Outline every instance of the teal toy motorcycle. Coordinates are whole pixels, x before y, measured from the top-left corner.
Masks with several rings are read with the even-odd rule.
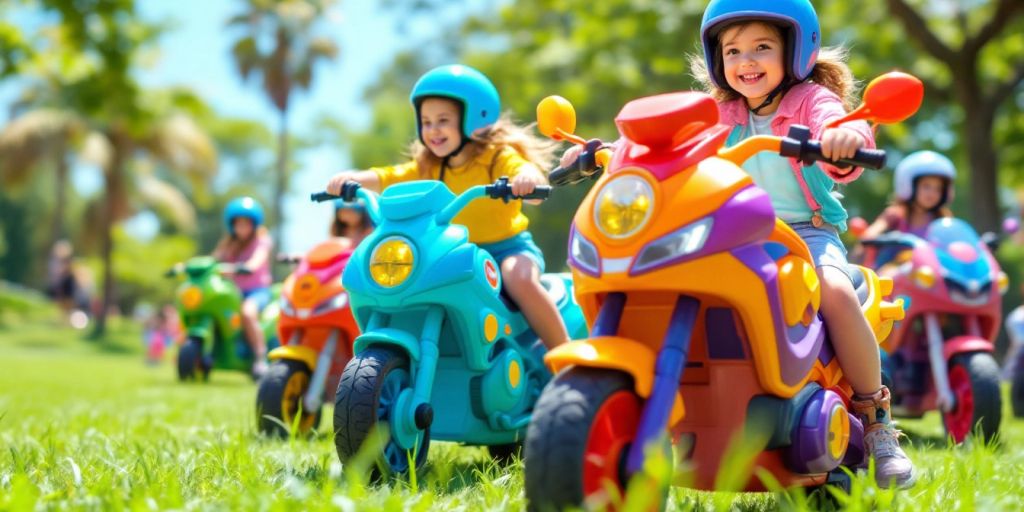
[[[530,196],[514,197],[506,177],[492,185],[472,187],[457,197],[440,181],[417,181],[391,185],[379,196],[350,182],[343,187],[343,199],[362,198],[378,228],[359,245],[343,274],[343,285],[348,290],[354,315],[363,333],[354,340],[354,358],[347,364],[336,392],[334,415],[334,441],[342,463],[354,457],[374,428],[384,427],[389,435],[376,464],[381,473],[405,474],[413,458],[417,467],[425,463],[431,439],[487,446],[495,458],[506,459],[520,448],[536,399],[551,376],[541,361],[546,350],[516,307],[504,296],[498,263],[487,252],[469,241],[467,229],[451,221],[470,202],[487,196],[494,199],[545,199],[551,187],[540,187]],[[556,303],[572,339],[586,335],[584,317],[573,297],[569,274],[545,274],[541,280]],[[316,193],[312,199],[320,201],[336,198],[326,193]]]
[[[245,339],[241,323],[242,293],[231,279],[224,277],[224,273],[246,273],[247,269],[231,264],[221,263],[209,256],[193,257],[183,264],[177,265],[167,273],[168,277],[184,274],[187,278],[179,287],[176,294],[176,303],[187,338],[178,353],[178,374],[180,380],[207,380],[211,369],[227,369],[251,373],[254,357],[252,350]],[[260,323],[269,351],[277,346],[277,321],[279,314],[279,284],[272,287],[273,300],[261,313]]]

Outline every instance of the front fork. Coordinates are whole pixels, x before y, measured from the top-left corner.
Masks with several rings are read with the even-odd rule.
[[[663,343],[656,360],[652,390],[643,407],[637,432],[628,454],[626,469],[629,476],[642,470],[646,448],[659,441],[666,433],[667,426],[681,379],[686,365],[692,332],[700,305],[698,300],[680,295],[677,299]],[[616,336],[624,307],[626,296],[622,293],[612,293],[607,296],[595,323],[592,336]]]
[[[954,409],[955,399],[951,389],[948,377],[947,364],[943,353],[944,339],[938,317],[935,313],[928,313],[924,318],[929,359],[937,396],[936,405],[941,412],[948,412]]]
[[[333,365],[333,360],[340,331],[339,329],[332,329],[318,358],[315,369],[310,380],[310,384],[303,400],[305,411],[317,411],[322,404],[324,388],[329,372]]]
[[[419,436],[431,425],[433,418],[433,409],[430,403],[439,355],[439,339],[445,311],[439,306],[431,306],[426,314],[420,340],[420,360],[412,374],[413,384],[411,389],[402,390],[394,406],[391,422],[392,431],[402,448],[411,449],[418,444]]]

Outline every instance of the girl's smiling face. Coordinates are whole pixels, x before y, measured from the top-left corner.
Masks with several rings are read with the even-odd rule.
[[[237,238],[243,240],[248,240],[252,235],[255,228],[253,223],[248,217],[235,217],[232,222],[233,230],[234,233]]]
[[[461,110],[456,102],[447,98],[431,97],[424,99],[419,108],[421,137],[426,146],[435,156],[443,158],[458,149],[461,143]]]
[[[781,83],[785,76],[783,61],[784,53],[784,46],[780,30],[773,26],[758,22],[735,25],[726,29],[719,36],[721,46],[725,79],[729,86],[747,99],[748,105],[755,107],[761,104],[771,91]]]

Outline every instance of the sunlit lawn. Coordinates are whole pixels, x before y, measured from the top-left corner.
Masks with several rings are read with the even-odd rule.
[[[45,325],[0,329],[0,467],[0,510],[101,509],[372,510],[523,509],[522,465],[503,468],[490,463],[484,450],[439,443],[432,445],[428,470],[415,481],[381,488],[365,484],[366,468],[344,471],[338,462],[329,435],[331,414],[325,414],[320,436],[313,440],[269,441],[257,437],[254,407],[255,386],[244,374],[215,373],[208,385],[177,384],[171,364],[151,368],[143,365],[136,329],[121,325],[108,342],[84,342],[77,332]],[[839,498],[851,511],[873,508],[908,510],[1017,510],[1024,492],[1024,424],[1011,418],[1007,409],[1003,425],[1004,443],[999,447],[946,448],[937,417],[902,422],[913,443],[908,450],[922,471],[919,484],[912,490],[900,493],[877,490],[862,478],[855,483],[853,498]],[[782,494],[723,495],[675,489],[668,510],[715,509],[761,510],[803,507],[799,498]]]

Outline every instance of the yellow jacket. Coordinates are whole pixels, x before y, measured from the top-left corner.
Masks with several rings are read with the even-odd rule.
[[[497,200],[480,199],[471,203],[454,218],[453,222],[464,226],[468,229],[470,241],[477,244],[487,244],[503,241],[525,231],[528,226],[528,219],[521,211],[522,201],[511,201],[507,204]],[[459,167],[446,167],[444,183],[457,195],[474,186],[493,183],[496,179],[505,176],[511,179],[529,162],[513,148],[508,146],[500,147],[490,146],[469,162]],[[393,184],[421,179],[440,179],[440,165],[433,166],[427,176],[420,176],[415,160],[394,166],[370,168],[379,176],[382,190]]]

